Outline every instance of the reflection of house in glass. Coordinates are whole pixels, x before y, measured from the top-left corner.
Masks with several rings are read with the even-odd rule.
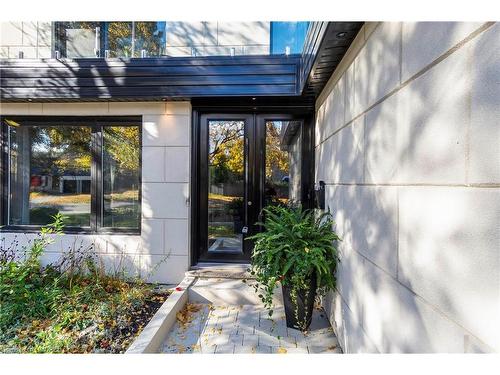
[[[59,179],[59,192],[62,194],[66,193],[70,193],[83,194],[81,193],[90,194],[90,183],[91,179],[90,176],[80,176],[70,175],[68,176],[61,176]]]

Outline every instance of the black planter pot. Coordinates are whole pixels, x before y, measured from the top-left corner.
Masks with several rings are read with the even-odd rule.
[[[291,287],[282,285],[282,288],[287,327],[302,330],[307,330],[311,323],[316,291],[317,284],[315,275],[309,280],[309,285],[307,289],[299,290],[297,294],[297,298],[298,316],[295,315],[296,307],[291,297]]]

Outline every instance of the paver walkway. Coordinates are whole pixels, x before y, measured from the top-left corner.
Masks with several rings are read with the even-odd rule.
[[[183,311],[179,313],[177,321],[162,347],[160,352],[167,353],[213,353],[217,354],[242,353],[341,353],[341,349],[323,310],[319,309],[314,310],[312,323],[309,331],[305,334],[297,330],[286,327],[285,314],[283,307],[275,309],[272,317],[269,317],[267,310],[259,306],[254,305],[222,306],[188,303]]]

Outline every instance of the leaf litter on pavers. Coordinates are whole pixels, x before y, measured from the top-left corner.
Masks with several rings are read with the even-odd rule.
[[[184,308],[176,314],[176,318],[178,322],[180,327],[185,330],[194,319],[195,318],[194,314],[201,310],[202,306],[201,304],[187,303]]]
[[[200,311],[204,306],[201,304],[187,303],[183,309],[176,314],[176,319],[179,326],[179,331],[176,332],[176,336],[181,340],[185,340],[186,338],[185,332],[190,325],[196,317],[196,313]],[[168,342],[168,345],[171,349],[176,350],[177,353],[184,353],[192,349],[181,344],[176,342],[174,337],[171,337]]]

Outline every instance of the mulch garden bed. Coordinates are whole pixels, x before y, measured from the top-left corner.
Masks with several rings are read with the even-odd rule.
[[[162,305],[171,293],[169,290],[156,288],[148,284],[127,282],[107,277],[95,284],[95,280],[80,279],[69,289],[64,289],[59,302],[46,312],[38,315],[28,309],[25,316],[20,315],[8,326],[3,326],[0,335],[0,353],[124,353]]]
[[[0,244],[0,353],[124,353],[170,294],[170,290],[145,283],[138,277],[131,278],[126,276],[125,270],[119,269],[112,272],[106,268],[95,252],[92,245],[88,247],[81,245],[68,248],[56,262],[42,267],[41,258],[47,246],[53,241],[48,235],[53,234],[62,235],[64,218],[59,214],[54,216],[54,222],[41,230],[39,235],[21,247],[17,239],[6,245]]]
[[[127,349],[141,332],[168,297],[170,292],[165,291],[161,292],[157,291],[144,299],[142,305],[134,306],[130,309],[126,315],[120,317],[122,321],[126,321],[128,324],[120,325],[116,324],[117,318],[111,320],[105,323],[103,329],[96,326],[83,334],[80,332],[80,337],[79,341],[80,349],[72,352],[77,353],[87,353],[91,352],[96,353],[124,353]],[[105,336],[101,339],[95,339],[103,336]]]

